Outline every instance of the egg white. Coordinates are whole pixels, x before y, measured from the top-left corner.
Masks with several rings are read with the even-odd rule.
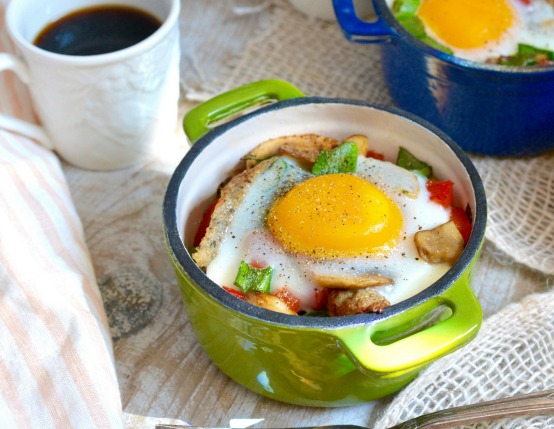
[[[398,205],[403,217],[403,226],[396,247],[385,257],[364,257],[317,260],[301,255],[288,254],[265,226],[266,215],[276,198],[290,188],[312,176],[293,161],[284,157],[281,161],[286,164],[286,169],[274,164],[259,175],[250,185],[242,202],[235,213],[228,232],[217,255],[206,268],[207,275],[218,285],[232,287],[241,260],[274,268],[271,289],[272,294],[285,287],[301,301],[302,309],[309,311],[314,308],[314,290],[319,288],[312,278],[313,274],[341,274],[380,273],[395,280],[393,285],[377,288],[393,305],[423,290],[443,275],[450,267],[446,264],[430,264],[420,259],[413,238],[414,234],[420,230],[431,229],[449,220],[449,210],[429,200],[429,194],[425,186],[425,179],[391,163],[359,156],[356,175],[376,185]],[[403,187],[410,188],[410,192],[403,191]]]
[[[527,44],[539,48],[554,51],[554,7],[543,0],[534,0],[528,7],[520,7],[520,14],[525,25],[524,25],[518,38],[520,43]]]

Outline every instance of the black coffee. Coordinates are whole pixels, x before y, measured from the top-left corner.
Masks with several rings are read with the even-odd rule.
[[[137,8],[117,5],[103,5],[81,9],[69,14],[45,27],[36,38],[33,43],[37,46],[45,50],[60,54],[82,56],[104,54],[124,49],[140,42],[150,36],[161,26],[161,22],[155,17]]]

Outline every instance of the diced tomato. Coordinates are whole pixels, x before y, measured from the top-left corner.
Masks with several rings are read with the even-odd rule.
[[[316,311],[320,311],[325,309],[327,305],[327,299],[328,293],[327,289],[323,288],[319,289],[314,289],[314,295],[315,293],[314,302],[314,310]]]
[[[546,59],[540,61],[536,64],[539,66],[549,66],[554,64],[554,62],[550,60]]]
[[[520,2],[521,3],[525,5],[530,5],[532,2],[532,0],[519,0]]]
[[[217,203],[220,199],[216,199],[208,208],[205,213],[197,231],[194,239],[193,246],[195,247],[199,246],[200,243],[205,234],[208,227],[210,223],[213,212]]]
[[[453,205],[453,194],[452,190],[453,186],[453,182],[448,180],[444,181],[430,180],[426,182],[426,187],[430,194],[430,200],[435,202],[447,208]]]
[[[240,299],[244,299],[245,298],[245,294],[242,292],[236,289],[225,286],[223,286],[223,289],[227,291],[227,292]]]
[[[384,158],[384,154],[372,150],[368,150],[366,153],[366,157],[369,158],[373,158],[375,159],[384,161],[385,157]]]
[[[267,264],[264,263],[258,260],[253,260],[248,263],[249,266],[256,269],[263,269],[267,267]]]
[[[300,307],[300,300],[296,297],[285,287],[279,289],[274,295],[278,298],[284,301],[289,308],[293,311],[297,312]]]
[[[465,211],[459,207],[452,207],[450,217],[460,232],[464,240],[464,244],[468,242],[471,233],[472,227],[469,218]]]

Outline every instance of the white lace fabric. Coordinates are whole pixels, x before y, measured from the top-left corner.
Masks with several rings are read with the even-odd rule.
[[[550,275],[554,274],[554,152],[542,156],[512,159],[499,159],[473,156],[473,160],[478,169],[485,186],[489,209],[487,232],[486,237],[511,258],[532,268]]]
[[[500,312],[487,319],[476,339],[464,348],[435,362],[430,366],[404,390],[397,394],[376,425],[374,429],[384,429],[414,417],[438,410],[540,390],[552,389],[554,377],[554,297],[551,293],[530,295],[519,303],[510,305]],[[492,421],[471,426],[490,429],[513,428],[554,428],[554,416]]]

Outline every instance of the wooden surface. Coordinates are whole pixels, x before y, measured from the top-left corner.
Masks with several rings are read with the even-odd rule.
[[[116,365],[125,412],[145,416],[180,418],[194,425],[226,426],[231,418],[265,418],[257,427],[284,427],[332,424],[356,424],[370,426],[389,399],[345,408],[310,408],[288,405],[264,398],[241,387],[218,370],[209,360],[196,340],[183,306],[175,278],[163,242],[161,210],[164,191],[172,170],[187,149],[181,134],[174,147],[166,147],[156,160],[144,167],[113,172],[88,172],[64,166],[75,204],[82,220],[87,240],[114,333],[114,348]],[[506,256],[497,255],[493,246],[487,243],[477,266],[473,286],[483,306],[485,317],[530,293],[546,289],[551,279],[511,261]]]

